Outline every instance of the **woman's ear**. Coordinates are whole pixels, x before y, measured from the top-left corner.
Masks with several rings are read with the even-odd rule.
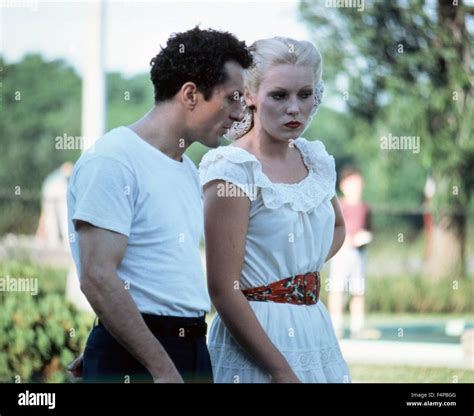
[[[255,99],[253,95],[249,90],[247,87],[244,90],[244,96],[245,104],[251,109],[255,109]]]

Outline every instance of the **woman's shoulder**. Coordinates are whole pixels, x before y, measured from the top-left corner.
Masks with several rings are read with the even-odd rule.
[[[259,162],[252,154],[248,152],[243,148],[232,145],[218,147],[207,152],[203,157],[199,165],[199,168],[205,168],[220,161],[224,163],[238,164],[257,163]]]
[[[294,142],[301,151],[306,154],[310,156],[325,157],[334,157],[330,154],[329,154],[324,143],[320,140],[309,140],[303,137],[300,137],[294,141]]]
[[[323,142],[319,140],[311,140],[301,137],[294,141],[295,144],[301,152],[305,161],[306,165],[310,167],[315,171],[321,174],[331,176],[335,175],[335,160],[333,156],[329,154]]]
[[[234,146],[222,146],[211,150],[204,155],[199,165],[199,175],[202,186],[213,180],[221,180],[233,183],[237,185],[244,184],[247,186],[255,184],[256,179],[259,168],[259,162],[253,155],[238,147]]]

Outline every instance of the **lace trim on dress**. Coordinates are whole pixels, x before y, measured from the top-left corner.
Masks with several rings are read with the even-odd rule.
[[[302,351],[281,351],[291,368],[295,371],[323,371],[328,368],[335,366],[346,365],[339,347],[336,343],[320,350]],[[209,348],[211,359],[213,366],[224,368],[239,370],[248,370],[255,369],[256,364],[239,348],[214,345],[210,344]]]
[[[262,198],[265,206],[270,209],[277,209],[286,203],[295,211],[308,212],[316,208],[324,201],[334,195],[336,178],[335,163],[333,156],[328,154],[322,142],[318,141],[310,142],[303,138],[298,138],[293,142],[301,152],[305,163],[309,171],[308,175],[301,181],[295,184],[275,183],[271,182],[262,170],[262,165],[254,155],[241,148],[233,146],[221,147],[210,151],[203,158],[200,165],[200,171],[201,181],[203,185],[211,180],[219,179],[224,180],[229,180],[231,168],[231,164],[244,166],[253,173],[254,183],[261,191]],[[212,170],[212,165],[217,161],[223,159],[231,163],[226,165],[226,173]]]

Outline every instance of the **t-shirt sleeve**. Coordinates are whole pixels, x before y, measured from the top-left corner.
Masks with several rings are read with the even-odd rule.
[[[136,188],[136,181],[132,171],[122,163],[107,157],[97,157],[88,161],[78,169],[72,177],[71,192],[75,200],[74,210],[72,214],[72,220],[75,228],[78,221],[85,221],[97,227],[113,231],[129,237],[134,214],[134,204]]]

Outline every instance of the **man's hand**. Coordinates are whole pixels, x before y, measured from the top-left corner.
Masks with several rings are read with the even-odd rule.
[[[82,381],[83,361],[83,354],[82,354],[76,358],[73,362],[68,365],[67,369],[70,376],[73,382],[80,382]]]
[[[83,353],[72,362],[68,365],[67,369],[70,376],[73,382],[82,382],[83,358]],[[167,373],[154,378],[154,383],[184,383],[184,382],[180,374],[174,369],[172,369]]]
[[[168,382],[182,381],[174,364],[160,342],[148,328],[129,291],[125,288],[124,283],[117,274],[117,270],[123,259],[127,247],[128,237],[115,232],[95,227],[90,224],[83,222],[77,225],[79,235],[81,270],[80,287],[97,315],[109,333],[132,355],[148,370],[154,380],[161,380],[162,378]]]
[[[154,377],[154,383],[184,383],[183,379],[176,369],[173,370],[175,371],[170,371],[169,373],[158,375],[160,376]]]

